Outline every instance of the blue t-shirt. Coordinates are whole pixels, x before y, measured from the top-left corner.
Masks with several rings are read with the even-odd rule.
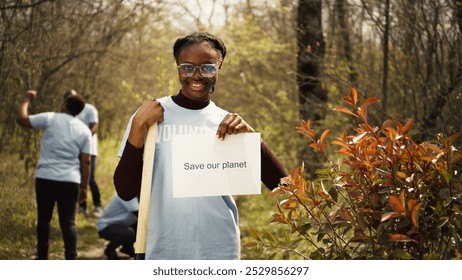
[[[117,194],[114,194],[109,202],[105,208],[101,217],[97,220],[96,225],[97,231],[101,231],[109,225],[112,224],[119,224],[124,225],[128,227],[132,225],[137,222],[137,216],[133,213],[139,210],[139,203],[136,197],[129,201],[125,201],[120,198]]]
[[[46,112],[29,116],[30,122],[34,129],[43,129],[43,133],[40,146],[40,157],[36,171],[35,177],[50,180],[77,183],[81,183],[80,161],[79,157],[81,153],[85,153],[90,154],[91,136],[91,131],[83,122],[69,114],[65,113]]]
[[[217,260],[240,259],[240,232],[238,222],[238,209],[232,196],[189,197],[183,198],[173,198],[172,171],[172,136],[179,134],[197,134],[207,132],[216,132],[219,125],[228,112],[218,107],[212,102],[205,108],[198,110],[192,110],[181,107],[174,103],[170,96],[158,99],[164,109],[164,120],[158,127],[158,135],[156,143],[148,229],[146,248],[146,259],[213,259]],[[121,156],[130,130],[132,118],[130,120],[118,155]]]
[[[91,105],[93,104],[86,103],[84,108],[76,117],[86,124],[89,128],[92,123],[96,123],[96,125],[99,121],[98,111],[95,106]],[[94,133],[92,137],[91,151],[90,154],[94,156],[98,156],[98,142],[97,133]]]

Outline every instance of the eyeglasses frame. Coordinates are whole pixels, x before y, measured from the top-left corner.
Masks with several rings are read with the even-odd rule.
[[[183,65],[190,65],[194,66],[194,70],[192,71],[190,75],[185,75],[181,74],[182,76],[187,77],[191,77],[195,74],[197,69],[199,68],[199,72],[202,77],[206,78],[210,78],[214,77],[219,70],[220,70],[219,65],[212,63],[206,63],[199,65],[195,65],[191,63],[182,63],[178,65],[177,68],[178,69]],[[201,71],[201,67],[204,65],[212,65],[216,68],[213,75],[209,77],[204,76]]]

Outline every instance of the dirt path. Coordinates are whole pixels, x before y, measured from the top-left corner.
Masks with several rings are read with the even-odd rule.
[[[78,259],[83,260],[105,260],[107,259],[105,255],[104,254],[104,249],[106,245],[106,242],[101,242],[101,246],[91,248],[91,249],[84,251],[79,251],[78,254]],[[121,261],[122,260],[127,260],[134,259],[127,255],[116,250],[117,253]]]

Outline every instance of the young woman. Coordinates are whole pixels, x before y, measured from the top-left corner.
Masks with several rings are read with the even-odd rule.
[[[89,129],[79,120],[75,116],[81,112],[85,104],[85,100],[79,95],[69,96],[64,101],[60,112],[46,112],[33,115],[28,114],[29,103],[37,96],[36,90],[29,90],[19,108],[17,118],[17,123],[25,128],[43,129],[40,148],[40,158],[35,174],[36,181],[37,221],[36,231],[37,235],[37,259],[48,259],[50,228],[54,205],[57,204],[59,222],[63,237],[65,250],[64,259],[77,259],[77,235],[75,227],[75,215],[77,199],[87,188],[89,182],[91,133]]]
[[[228,112],[218,107],[211,100],[226,53],[226,47],[220,39],[208,33],[197,32],[176,40],[172,51],[177,64],[181,89],[178,94],[144,102],[130,120],[119,152],[120,160],[114,175],[114,182],[118,195],[127,201],[138,195],[140,191],[142,168],[142,158],[145,133],[152,124],[158,123],[159,137],[156,146],[154,170],[146,252],[145,259],[240,259],[240,236],[237,207],[231,196],[181,198],[173,198],[172,191],[171,148],[171,136],[164,133],[175,131],[196,131],[194,129],[215,131],[218,138],[225,140],[227,134],[254,132],[253,128],[249,125],[237,114]],[[262,142],[261,149],[262,171],[262,181],[270,189],[277,187],[281,178],[287,175],[285,169],[266,145]]]

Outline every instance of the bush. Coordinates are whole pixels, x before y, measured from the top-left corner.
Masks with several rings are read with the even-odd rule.
[[[283,251],[283,258],[289,258],[295,254],[305,259],[460,259],[462,251],[461,239],[462,227],[462,186],[456,164],[462,157],[462,153],[456,150],[453,146],[459,134],[446,137],[438,135],[436,140],[417,144],[409,134],[412,121],[403,124],[396,120],[385,120],[380,128],[368,123],[367,107],[379,101],[371,96],[359,105],[356,89],[352,88],[349,95],[343,98],[348,107],[336,107],[336,111],[354,116],[360,122],[351,136],[345,131],[328,146],[338,147],[336,154],[341,157],[336,161],[329,160],[326,139],[331,130],[325,130],[318,139],[310,121],[302,121],[296,130],[308,139],[310,147],[319,152],[328,164],[327,168],[317,171],[314,180],[307,180],[303,164],[291,172],[270,195],[278,198],[277,211],[270,222],[288,225],[283,238],[277,238],[264,229],[260,231],[250,227],[249,232],[256,242],[248,242],[243,246],[258,246],[274,254]]]

